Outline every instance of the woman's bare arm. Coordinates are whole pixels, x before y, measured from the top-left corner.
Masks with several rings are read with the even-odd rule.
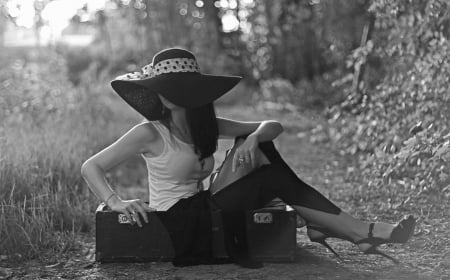
[[[123,212],[131,220],[130,213],[136,212],[140,212],[144,219],[147,218],[145,212],[150,210],[148,206],[138,199],[138,200],[123,201],[116,195],[108,183],[105,177],[105,172],[134,155],[147,152],[149,145],[156,140],[159,134],[155,133],[154,128],[146,123],[142,123],[133,127],[126,133],[116,141],[84,162],[81,168],[81,173],[91,190],[95,193],[97,197],[103,201],[108,200],[108,206],[115,211]],[[138,221],[140,225],[139,219],[135,217]]]
[[[249,135],[256,136],[259,142],[269,141],[275,139],[278,135],[282,133],[284,129],[281,123],[275,120],[267,120],[258,122],[252,121],[238,121],[220,117],[217,117],[217,119],[219,130],[219,136],[226,138],[233,138],[237,136],[245,135]]]

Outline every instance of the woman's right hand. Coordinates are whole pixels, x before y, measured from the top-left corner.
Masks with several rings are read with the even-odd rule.
[[[157,211],[155,209],[150,207],[140,199],[126,200],[122,200],[116,195],[108,201],[108,205],[111,209],[111,210],[125,214],[130,222],[133,223],[133,217],[139,227],[142,227],[142,223],[139,215],[139,213],[147,224],[148,220],[147,212]]]

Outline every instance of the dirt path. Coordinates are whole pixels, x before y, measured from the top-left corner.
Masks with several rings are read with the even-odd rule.
[[[388,260],[378,256],[364,255],[351,243],[333,239],[329,241],[344,260],[339,260],[319,244],[311,243],[306,236],[304,228],[298,230],[298,242],[297,259],[295,263],[279,264],[267,263],[264,268],[255,270],[241,268],[231,264],[177,268],[168,263],[120,264],[101,264],[93,263],[95,246],[92,235],[84,238],[80,247],[52,266],[45,266],[32,262],[16,270],[10,270],[5,278],[16,279],[125,279],[287,279],[425,279],[450,279],[449,267],[441,269],[447,265],[441,256],[433,255],[433,251],[427,253],[420,249],[423,240],[414,237],[411,242],[403,246],[383,246],[385,251],[401,259],[401,265],[395,265]],[[286,131],[276,140],[276,144],[287,161],[301,178],[315,186],[349,212],[364,218],[370,216],[362,212],[363,208],[349,198],[357,186],[343,181],[346,165],[344,159],[336,157],[332,151],[319,144],[312,144],[308,137],[298,138],[296,134],[321,122],[320,118],[289,117],[287,120],[274,114],[272,117],[285,123]],[[222,115],[238,118],[240,114],[239,110],[222,112]],[[260,119],[269,118],[260,113],[254,113],[250,119]]]

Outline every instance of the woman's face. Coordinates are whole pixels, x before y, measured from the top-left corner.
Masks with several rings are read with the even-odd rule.
[[[176,110],[183,109],[183,108],[172,103],[161,95],[158,95],[160,99],[164,106],[170,110]]]

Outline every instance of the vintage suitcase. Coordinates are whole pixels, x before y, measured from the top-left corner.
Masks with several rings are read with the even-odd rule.
[[[249,251],[250,255],[256,259],[265,262],[291,262],[295,260],[296,240],[296,232],[297,216],[295,211],[287,211],[284,209],[277,209],[264,208],[246,212],[246,226]]]
[[[249,250],[249,254],[256,259],[265,262],[291,262],[295,260],[297,216],[295,211],[286,211],[286,208],[279,205],[275,207],[265,208],[249,211],[246,214],[246,227]],[[217,210],[212,213],[213,217],[212,221],[213,225],[213,255],[217,258],[224,258],[228,257],[224,243],[224,237],[220,215],[220,210]]]
[[[155,213],[148,213],[149,223],[144,223],[142,228],[131,224],[125,215],[110,210],[103,202],[97,209],[96,214],[96,261],[104,263],[109,262],[133,262],[166,261],[172,260],[174,253],[169,234]],[[275,207],[248,211],[246,215],[248,241],[250,254],[259,260],[269,262],[276,262],[293,261],[296,245],[296,216],[294,211],[286,211],[285,208]],[[220,210],[212,212],[213,250],[213,255],[218,258],[227,258],[228,256],[225,249]]]
[[[96,211],[96,261],[103,262],[136,262],[159,261],[169,261],[174,257],[174,252],[170,237],[167,231],[155,213],[149,213],[148,218],[150,223],[144,223],[142,228],[135,225],[131,225],[127,217],[123,214],[111,211],[104,203],[99,205]]]

